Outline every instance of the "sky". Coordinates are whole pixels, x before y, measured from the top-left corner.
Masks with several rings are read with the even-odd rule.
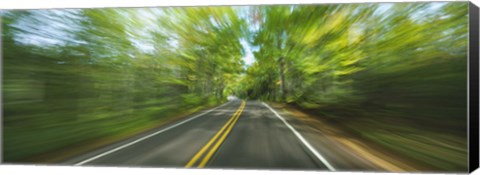
[[[242,39],[240,42],[243,47],[245,50],[245,56],[242,58],[245,64],[245,67],[249,67],[250,66],[255,62],[255,58],[253,54],[252,48],[251,47],[245,39]]]

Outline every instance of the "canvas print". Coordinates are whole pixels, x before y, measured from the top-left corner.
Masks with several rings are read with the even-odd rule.
[[[468,2],[411,2],[407,3],[383,3],[231,6],[61,9],[1,10],[2,88],[2,145],[3,164],[16,164],[91,166],[298,170],[331,171],[427,172],[466,172],[468,168],[467,129]]]

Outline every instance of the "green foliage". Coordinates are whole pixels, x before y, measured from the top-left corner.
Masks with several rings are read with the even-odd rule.
[[[467,78],[468,7],[466,3],[397,3],[390,6],[386,4],[359,4],[308,6],[281,6],[257,7],[254,11],[259,28],[250,32],[253,39],[252,45],[260,47],[255,54],[256,60],[255,64],[248,68],[246,76],[242,80],[243,95],[252,98],[290,103],[342,124],[355,133],[366,136],[376,135],[368,138],[383,145],[384,138],[377,135],[389,135],[382,132],[395,133],[410,140],[409,143],[420,141],[415,137],[426,137],[449,145],[451,142],[436,135],[440,132],[448,137],[463,140],[462,144],[456,144],[457,152],[446,152],[440,156],[456,157],[448,160],[436,156],[435,150],[444,148],[433,146],[421,151],[422,156],[408,155],[427,163],[433,167],[454,170],[464,170],[466,166],[466,154]],[[397,151],[396,145],[403,144],[405,149],[415,150],[418,145],[401,142],[385,145]],[[398,137],[391,137],[390,141],[397,141]],[[402,154],[412,153],[405,150]]]
[[[238,74],[242,71],[241,57],[243,49],[238,41],[241,36],[240,30],[244,25],[232,8],[184,8],[159,10],[151,9],[104,9],[7,11],[2,16],[2,42],[4,56],[3,69],[3,92],[4,158],[8,161],[21,161],[25,158],[95,139],[141,128],[188,111],[217,104],[226,100],[226,87],[233,83],[229,78]],[[141,15],[148,11],[152,15]],[[52,29],[47,31],[41,28]]]

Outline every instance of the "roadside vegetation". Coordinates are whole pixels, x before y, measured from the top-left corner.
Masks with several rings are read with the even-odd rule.
[[[149,9],[105,9],[8,11],[2,15],[3,77],[3,141],[4,161],[20,161],[24,158],[45,152],[54,152],[59,149],[101,138],[133,131],[143,128],[194,109],[215,105],[225,101],[228,94],[228,84],[242,69],[242,47],[238,41],[241,36],[241,22],[231,8],[198,8],[176,9],[161,10]],[[141,13],[150,13],[142,16]]]
[[[399,154],[408,156],[429,166],[432,171],[440,169],[461,171],[467,169],[467,75],[468,9],[466,3],[454,3],[441,5],[429,3],[399,3],[387,8],[383,5],[356,4],[348,5],[308,6],[293,8],[287,6],[258,8],[253,13],[256,17],[252,23],[260,26],[251,36],[252,45],[259,49],[255,53],[256,62],[248,69],[239,86],[242,97],[287,103],[328,121],[333,125],[339,126],[360,138],[383,146]]]

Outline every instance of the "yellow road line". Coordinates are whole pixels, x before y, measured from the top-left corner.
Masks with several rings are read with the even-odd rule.
[[[198,166],[200,168],[206,167],[205,166],[213,155],[218,149],[219,147],[224,141],[228,135],[231,131],[233,127],[239,118],[245,106],[245,102],[243,102],[241,108],[240,112],[238,114],[235,119],[225,132],[224,132],[222,136],[210,150],[208,153],[202,160]]]
[[[192,159],[184,166],[188,168],[193,166],[197,161],[214,142],[221,134],[226,128],[230,128],[228,127],[232,122],[240,112],[241,114],[241,110],[243,110],[243,105],[244,107],[245,103],[243,100],[242,103],[238,110],[234,113],[234,114],[227,122],[214,136],[200,151],[196,153]]]
[[[241,109],[239,108],[234,114],[227,122],[214,136],[200,151],[196,153],[192,159],[187,163],[185,167],[192,167],[195,163],[200,157],[210,146],[221,134],[233,120],[239,111]]]

